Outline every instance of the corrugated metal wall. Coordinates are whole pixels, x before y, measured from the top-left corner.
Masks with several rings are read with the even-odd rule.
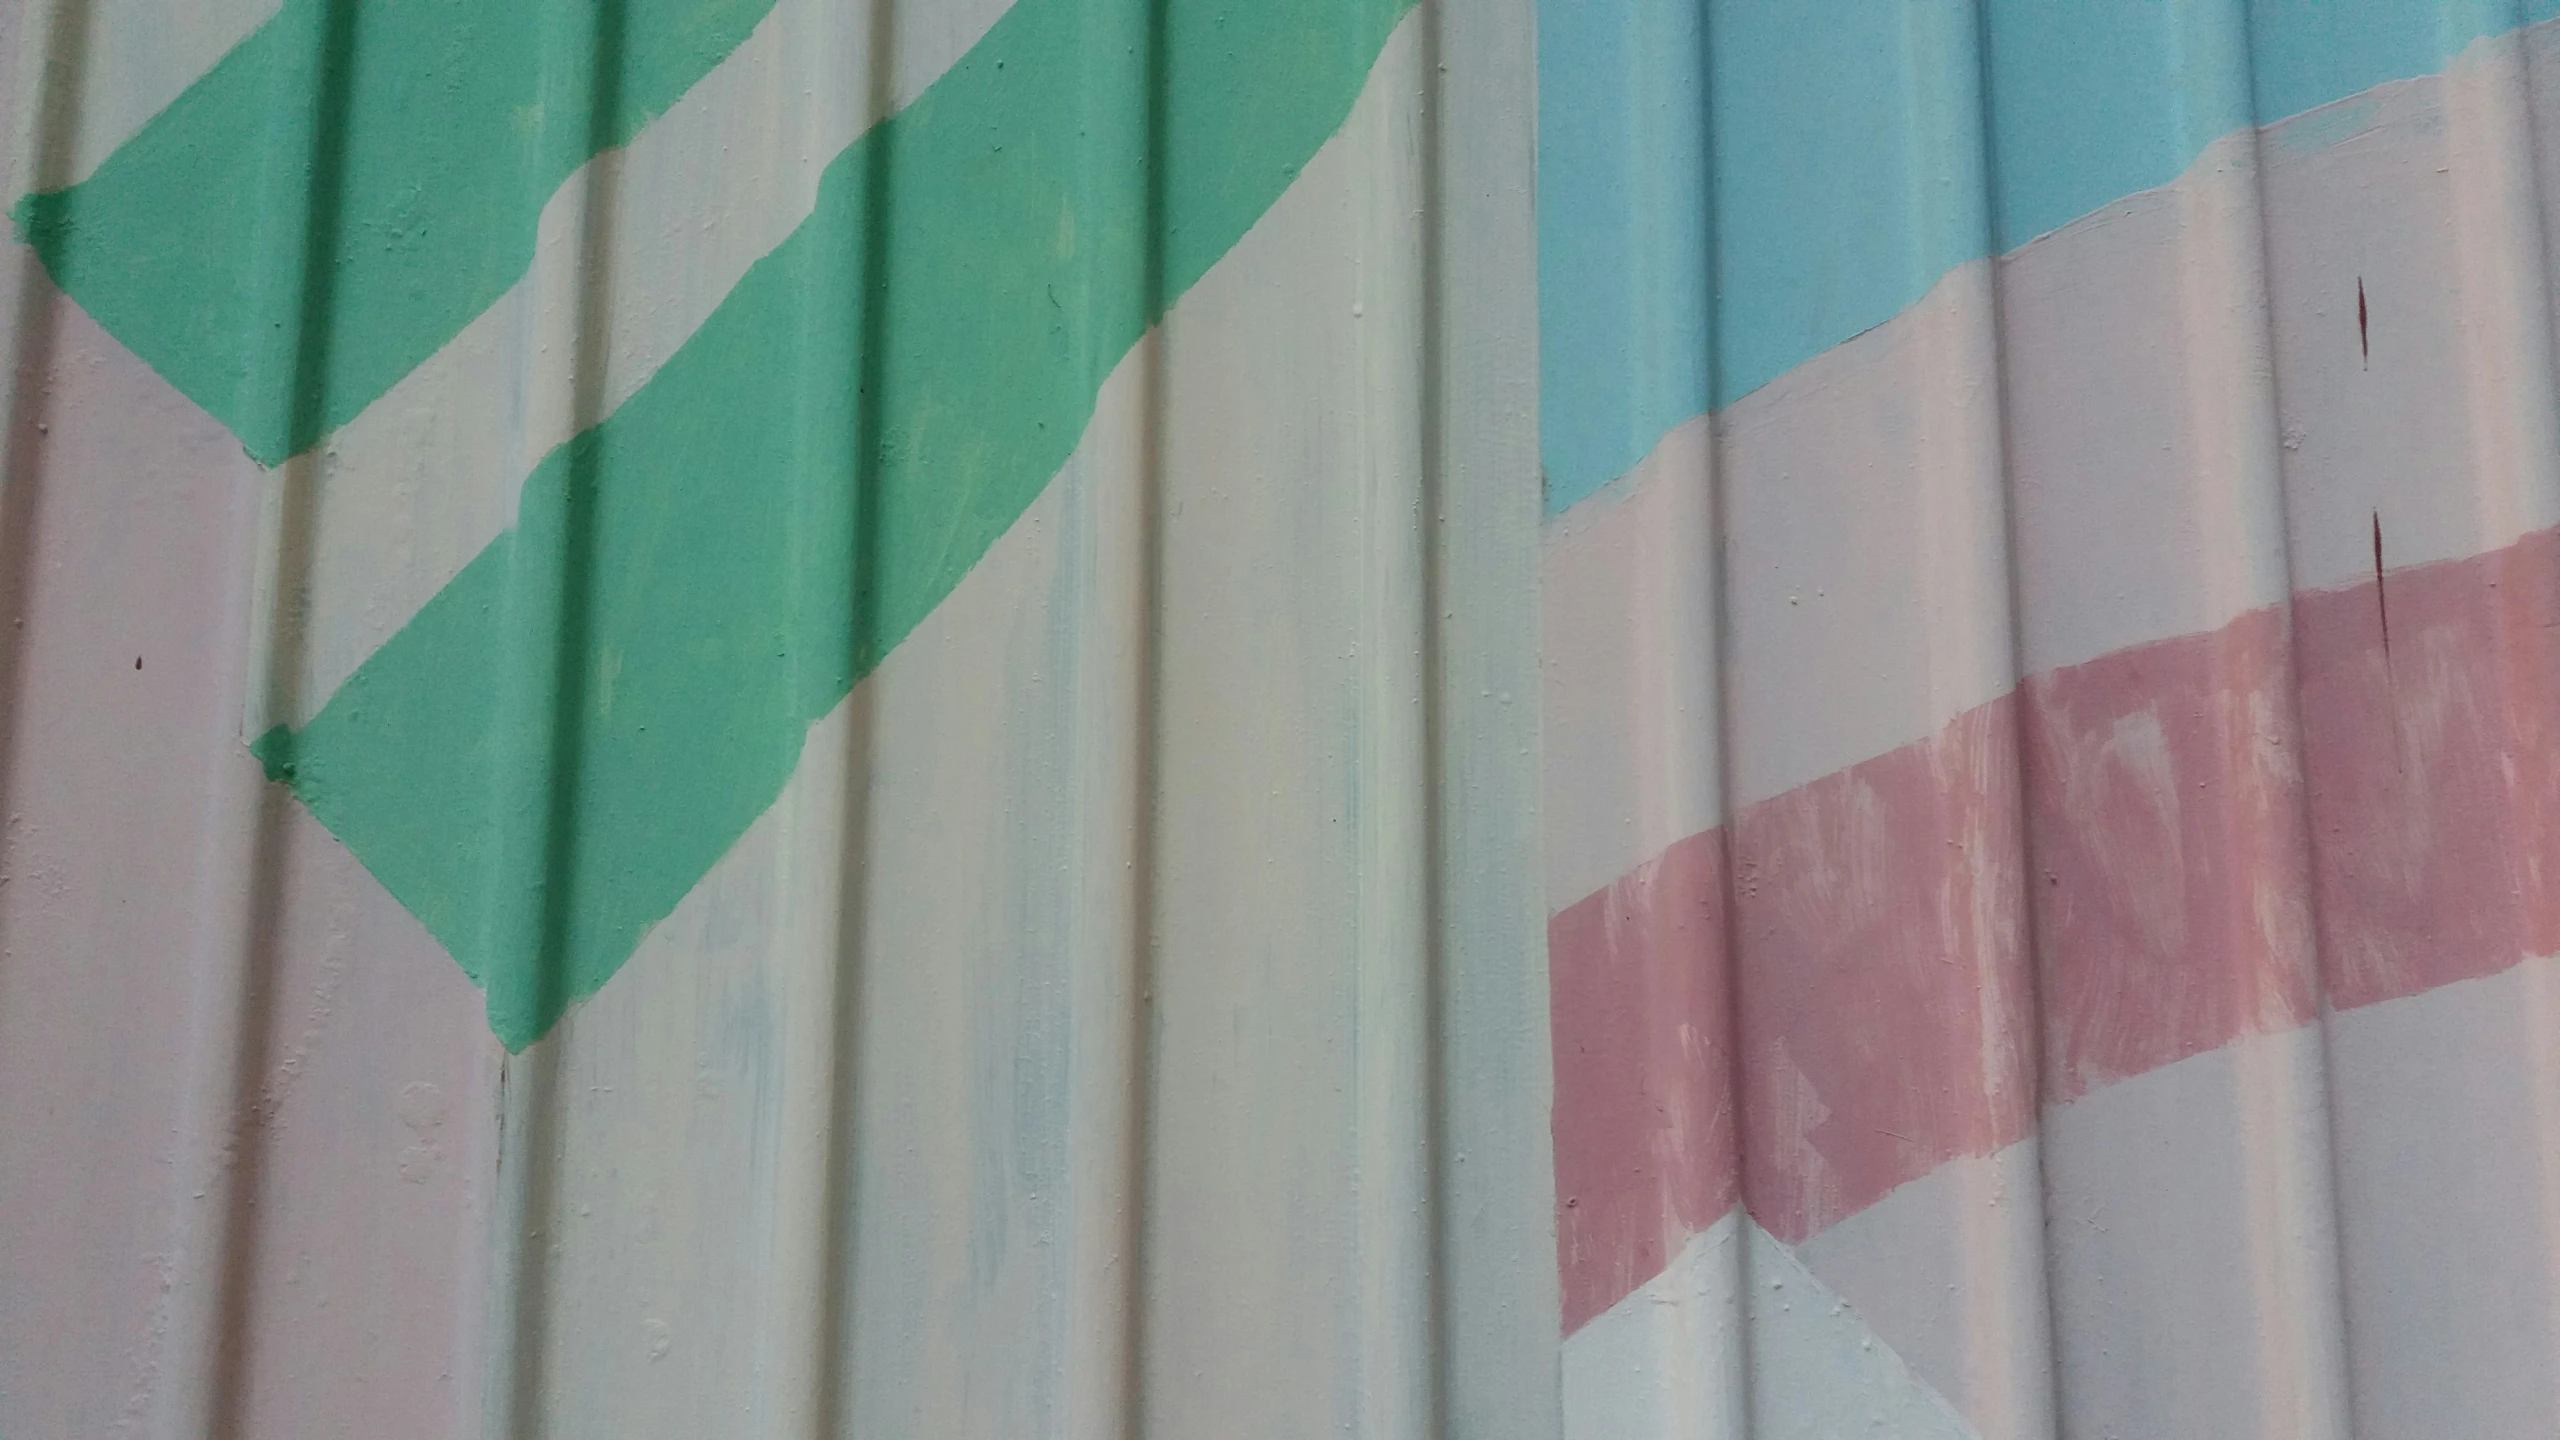
[[[1287,1435],[1551,1426],[1556,1356],[1542,916],[1536,898],[1531,32],[1525,11],[1441,17],[1365,0],[1223,8],[1086,0],[897,5],[671,0],[612,6],[292,0],[165,16],[157,4],[44,5],[17,15],[20,205],[9,504],[9,852],[0,992],[0,1433],[41,1435]]]
[[[2542,1],[950,0],[40,0],[0,11],[11,221],[0,599],[0,1436],[412,1435],[2547,1436],[2560,1429],[2560,971],[2560,403],[2549,246],[2560,231],[2560,30]]]
[[[2560,161],[2560,31],[2516,6],[2412,3],[1688,5],[1541,0],[1540,191],[1546,810],[1567,1430],[1593,1435],[2529,1436],[2560,1428],[2560,1098],[2553,716],[2560,715],[2560,424],[2549,278]]]

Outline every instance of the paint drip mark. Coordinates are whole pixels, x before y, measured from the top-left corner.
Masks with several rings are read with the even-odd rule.
[[[2363,367],[2369,371],[2370,359],[2369,314],[2364,283],[2359,275],[2358,280],[2358,314],[2359,336]],[[2377,548],[2378,544],[2378,522],[2377,518]]]

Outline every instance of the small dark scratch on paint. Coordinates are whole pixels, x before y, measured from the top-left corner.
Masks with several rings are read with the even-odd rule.
[[[2372,516],[2372,541],[2378,612],[2382,647],[2387,668],[2390,661],[2391,644],[2389,631],[2382,530],[2377,509]]]
[[[2369,371],[2370,358],[2369,315],[2364,284],[2360,276],[2357,281],[2358,291],[2358,312],[2359,336],[2363,367]]]
[[[2405,773],[2405,743],[2399,721],[2396,679],[2393,667],[2388,620],[2388,608],[2382,530],[2377,509],[2372,512],[2372,536],[2378,619],[2385,670],[2386,691],[2384,700],[2389,712],[2394,746],[2395,769]]]

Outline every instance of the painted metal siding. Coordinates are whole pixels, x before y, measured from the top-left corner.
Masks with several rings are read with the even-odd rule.
[[[2038,0],[941,0],[40,0],[0,10],[10,210],[0,715],[0,1436],[231,1435],[2550,1436],[2560,1418],[2560,537],[2560,399],[2549,247],[2560,226],[2560,26],[2543,0],[2053,4]]]
[[[1552,1427],[1556,1346],[1542,919],[1535,876],[1535,408],[1527,13],[1426,17],[1393,0],[1229,8],[1063,0],[860,7],[792,0],[540,6],[288,2],[182,14],[112,3],[11,10],[20,167],[10,474],[8,880],[0,889],[0,1432],[9,1435],[1254,1435]]]
[[[2468,5],[1544,4],[1540,13],[1546,825],[1568,1434],[2533,1436],[2560,1426],[2553,875],[2560,476],[2548,252],[2560,150],[2560,33],[2540,10]]]

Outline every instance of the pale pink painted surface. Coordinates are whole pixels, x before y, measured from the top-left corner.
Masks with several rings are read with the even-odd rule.
[[[221,1324],[243,1354],[236,1420],[246,1433],[353,1433],[386,1412],[445,1428],[458,1419],[451,1359],[484,1203],[497,1052],[479,1022],[477,997],[420,929],[306,815],[278,806],[268,906],[226,911],[206,903],[261,841],[220,804],[222,788],[258,790],[257,764],[239,747],[240,637],[256,501],[252,467],[228,436],[48,288],[37,299],[41,371],[19,376],[12,465],[25,578],[10,622],[15,649],[0,917],[0,1195],[0,1292],[31,1300],[0,1307],[0,1388],[24,1433],[103,1434],[145,1422],[171,1309],[194,1301],[170,1228],[197,1195],[241,1184],[251,1222],[234,1238],[252,1280]],[[222,1104],[228,1153],[209,1166],[186,1143],[188,1065],[225,999],[263,1017],[255,1056]],[[246,941],[261,955],[252,997],[199,990],[210,952]],[[255,938],[220,933],[223,918],[261,927]],[[27,285],[45,282],[14,253]]]

